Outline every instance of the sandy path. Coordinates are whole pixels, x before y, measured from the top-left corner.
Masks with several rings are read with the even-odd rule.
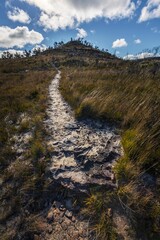
[[[50,99],[47,112],[49,117],[45,124],[50,134],[50,138],[47,144],[54,148],[50,170],[53,179],[59,183],[66,189],[70,191],[69,196],[62,197],[59,201],[54,203],[48,214],[54,215],[54,235],[52,232],[50,239],[58,240],[67,239],[89,239],[88,226],[87,222],[79,218],[80,217],[73,205],[75,193],[80,194],[88,192],[90,186],[104,185],[111,189],[117,186],[112,168],[115,162],[123,152],[120,143],[120,137],[116,135],[113,129],[100,122],[88,119],[80,122],[76,120],[72,111],[68,104],[63,99],[59,91],[59,81],[61,77],[60,70],[53,80],[49,88],[49,95]],[[71,192],[73,192],[73,197],[71,193]]]

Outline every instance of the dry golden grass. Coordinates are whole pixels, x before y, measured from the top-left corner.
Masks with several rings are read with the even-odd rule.
[[[95,230],[99,239],[117,239],[111,212],[119,205],[133,225],[137,239],[145,239],[160,240],[160,185],[160,166],[159,162],[160,156],[160,79],[159,60],[148,60],[137,62],[125,62],[91,49],[84,50],[82,45],[75,51],[74,47],[67,45],[62,48],[39,56],[21,59],[0,60],[0,149],[1,153],[0,160],[0,169],[1,173],[0,180],[2,186],[0,220],[2,227],[1,238],[7,240],[18,237],[32,239],[34,234],[40,231],[36,226],[36,213],[44,206],[43,195],[46,190],[47,183],[44,177],[48,154],[45,144],[45,133],[42,122],[45,114],[48,86],[55,73],[52,64],[53,60],[62,70],[62,80],[59,86],[64,97],[75,110],[75,115],[79,118],[83,117],[102,118],[116,124],[122,131],[122,142],[125,152],[124,158],[120,159],[115,167],[115,171],[119,187],[116,192],[110,193],[104,189],[96,189],[86,201],[85,213],[92,218]],[[32,131],[33,135],[25,152],[22,166],[13,148],[12,136],[22,134],[28,131]],[[15,218],[17,222],[13,228],[14,223],[5,229],[5,223]],[[23,112],[30,118],[18,123],[20,117]],[[157,180],[150,188],[147,182],[150,178]],[[149,177],[142,180],[144,176]]]
[[[98,63],[98,66],[92,63],[87,67],[73,67],[63,68],[62,80],[60,84],[61,93],[70,104],[75,111],[75,115],[79,118],[89,117],[96,118],[105,119],[110,122],[117,124],[122,130],[122,142],[125,152],[125,156],[119,160],[115,168],[115,172],[119,183],[120,192],[123,192],[121,199],[126,208],[133,208],[134,212],[134,219],[133,224],[137,233],[137,239],[146,232],[148,239],[157,239],[160,237],[159,210],[156,210],[153,218],[152,209],[159,209],[160,197],[160,188],[159,184],[160,174],[160,88],[160,60],[147,60],[136,62],[127,62],[114,59],[116,60],[103,63]],[[149,178],[154,179],[154,187],[148,187]],[[144,222],[139,232],[137,225],[135,227],[135,220],[137,224]],[[132,214],[128,217],[132,219]],[[146,176],[144,181],[141,179]]]
[[[33,57],[21,59],[10,59],[0,60],[0,149],[1,153],[0,158],[0,177],[2,189],[0,199],[0,221],[1,227],[0,234],[2,239],[24,239],[27,235],[31,240],[36,230],[32,231],[29,226],[31,226],[37,212],[41,209],[41,205],[43,201],[43,192],[45,192],[45,182],[44,175],[47,164],[47,153],[45,143],[45,137],[46,133],[43,126],[43,120],[46,115],[45,110],[47,105],[48,91],[48,87],[55,74],[55,70],[51,64],[51,56],[40,56],[36,57]],[[13,147],[17,140],[10,140],[16,136],[21,136],[28,132],[32,133],[22,158],[18,160],[16,151]],[[7,226],[6,223],[10,222],[12,219],[12,223]],[[21,116],[24,116],[21,121]]]

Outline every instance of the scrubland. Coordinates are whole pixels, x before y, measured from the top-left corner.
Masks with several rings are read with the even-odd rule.
[[[114,210],[123,212],[127,218],[130,225],[130,236],[136,239],[159,239],[160,235],[160,144],[160,61],[157,59],[137,61],[124,61],[116,59],[113,61],[99,62],[98,64],[93,62],[87,66],[81,67],[70,66],[63,69],[63,75],[60,87],[62,94],[66,100],[71,105],[75,112],[76,117],[80,119],[86,117],[97,118],[116,125],[122,138],[122,143],[124,150],[124,155],[116,164],[114,168],[118,184],[118,189],[108,197],[109,193],[103,192],[103,189],[94,192],[86,202],[88,210],[88,214],[92,214],[93,224],[100,239],[117,239],[114,229],[114,224],[107,215],[107,211],[111,208],[114,216]]]
[[[160,112],[160,59],[150,59],[135,61],[123,61],[107,53],[102,52],[89,46],[85,46],[79,43],[74,46],[72,41],[59,49],[51,50],[39,56],[20,59],[0,59],[0,179],[1,192],[0,197],[1,206],[0,215],[0,233],[2,239],[34,239],[34,235],[46,229],[43,221],[39,219],[38,214],[45,206],[47,197],[50,197],[48,190],[48,182],[46,172],[47,165],[50,160],[50,149],[47,148],[46,141],[47,134],[42,121],[46,118],[46,110],[48,95],[48,87],[55,73],[53,63],[62,70],[62,78],[60,84],[60,90],[64,98],[72,107],[78,119],[89,117],[90,118],[99,119],[115,126],[121,136],[124,154],[117,162],[114,167],[118,188],[110,192],[101,187],[90,189],[90,195],[85,201],[83,212],[91,221],[91,227],[96,233],[98,239],[102,240],[125,239],[149,239],[156,240],[160,239]],[[124,218],[128,229],[126,230],[120,225],[120,221],[116,224],[116,216]]]
[[[37,57],[33,57],[20,59],[1,59],[0,62],[0,153],[0,183],[1,187],[0,194],[0,238],[4,240],[7,239],[33,239],[34,234],[42,230],[40,225],[37,220],[37,213],[43,208],[44,202],[44,195],[46,194],[47,182],[44,175],[49,155],[44,138],[46,134],[43,124],[43,120],[46,118],[45,110],[47,105],[48,93],[48,87],[50,82],[55,75],[55,71],[50,64],[50,60],[45,56],[41,56]]]

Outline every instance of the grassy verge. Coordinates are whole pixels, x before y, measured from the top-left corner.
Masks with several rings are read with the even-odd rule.
[[[126,215],[128,219],[132,224],[132,229],[135,233],[136,239],[146,237],[146,239],[159,239],[160,235],[160,225],[159,221],[160,209],[160,152],[160,120],[160,72],[159,67],[154,68],[159,65],[158,60],[135,62],[116,61],[110,62],[97,66],[93,64],[87,67],[71,67],[63,69],[62,81],[60,85],[61,91],[64,97],[75,110],[75,114],[78,118],[85,117],[101,118],[107,121],[115,122],[123,130],[122,137],[122,142],[125,152],[125,156],[119,160],[115,168],[115,172],[119,183],[119,187],[116,193],[117,205],[119,201],[121,207],[125,209]],[[100,228],[100,218],[95,225]],[[100,235],[100,239],[114,239],[111,237],[105,238]],[[96,201],[102,201],[102,198],[98,196]],[[94,212],[96,217],[98,212],[95,210]],[[95,200],[92,203],[94,209]],[[106,204],[105,212],[108,208]],[[103,210],[100,215],[103,216]],[[106,226],[106,235],[108,230]]]
[[[50,58],[47,56],[40,56],[21,59],[12,59],[0,60],[0,147],[0,186],[1,184],[0,205],[0,231],[1,239],[34,239],[34,234],[39,233],[42,229],[38,228],[36,222],[36,216],[45,204],[44,195],[46,191],[46,187],[45,172],[49,155],[45,142],[46,133],[43,125],[43,121],[46,116],[45,111],[47,104],[48,87],[51,80],[55,74],[55,71],[50,63]]]

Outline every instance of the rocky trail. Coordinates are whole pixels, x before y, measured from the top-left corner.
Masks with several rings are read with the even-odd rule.
[[[88,119],[81,121],[76,120],[72,111],[68,104],[64,100],[59,91],[59,81],[61,77],[61,72],[58,71],[49,88],[49,96],[50,98],[47,111],[48,119],[45,121],[45,125],[49,133],[48,145],[53,148],[51,164],[49,171],[52,180],[58,184],[65,190],[59,194],[48,212],[47,218],[53,230],[48,239],[60,240],[65,239],[69,240],[76,239],[95,239],[88,227],[89,225],[88,220],[84,219],[80,214],[80,205],[76,204],[77,198],[79,199],[83,196],[89,194],[90,187],[95,186],[104,186],[109,189],[116,188],[116,182],[113,170],[114,163],[123,153],[123,152],[120,142],[120,136],[116,134],[113,128],[108,126],[101,122]]]

